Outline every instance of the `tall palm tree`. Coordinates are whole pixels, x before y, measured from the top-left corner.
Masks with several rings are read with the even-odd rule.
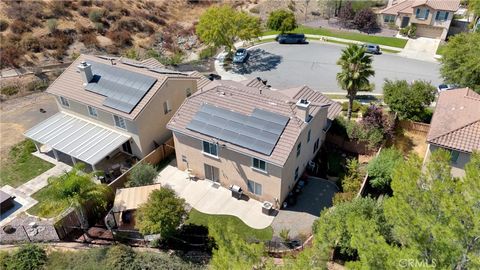
[[[365,90],[369,87],[369,77],[374,75],[375,73],[372,67],[372,56],[367,54],[364,48],[355,44],[353,44],[342,50],[342,54],[337,63],[341,68],[341,70],[336,77],[339,84],[343,89],[347,91],[347,96],[349,100],[349,104],[347,114],[349,120],[350,120],[352,111],[353,102],[358,91]]]
[[[108,203],[113,195],[111,188],[104,184],[97,184],[92,181],[94,175],[86,173],[81,169],[83,164],[79,163],[69,172],[65,172],[63,175],[49,179],[49,184],[52,185],[52,194],[55,200],[67,200],[76,211],[80,221],[82,229],[88,228],[88,222],[85,213],[85,207],[89,207],[94,213],[98,213],[107,210]]]

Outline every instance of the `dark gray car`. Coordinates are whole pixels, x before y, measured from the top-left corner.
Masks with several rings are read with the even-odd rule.
[[[302,44],[306,43],[306,38],[304,34],[280,34],[282,35],[278,35],[275,39],[281,44]]]
[[[361,46],[365,48],[367,53],[377,54],[381,54],[381,50],[379,45],[373,44],[365,44]]]

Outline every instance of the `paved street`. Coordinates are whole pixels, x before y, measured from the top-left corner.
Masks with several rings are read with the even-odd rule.
[[[281,45],[272,42],[255,46],[250,49],[251,56],[245,64],[235,66],[231,72],[242,75],[248,78],[260,77],[267,80],[273,88],[282,88],[308,85],[323,92],[339,92],[344,93],[336,83],[336,74],[340,69],[336,64],[344,46],[336,44],[330,44],[315,42],[305,45]],[[382,93],[382,87],[385,78],[392,79],[405,79],[409,81],[421,79],[431,81],[435,86],[442,82],[439,73],[439,63],[431,61],[422,61],[403,57],[394,54],[386,53],[381,55],[375,55],[373,64],[376,74],[372,81],[376,86],[375,93]]]

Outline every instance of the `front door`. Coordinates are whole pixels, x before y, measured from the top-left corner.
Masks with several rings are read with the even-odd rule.
[[[131,146],[129,141],[125,142],[123,145],[122,143],[122,147],[123,151],[129,154],[132,154],[132,151]]]
[[[206,164],[204,164],[205,174],[205,178],[207,179],[215,182],[219,182],[219,169],[216,167]]]
[[[407,27],[409,23],[410,17],[406,16],[405,15],[402,19],[401,26],[401,28],[403,28]]]

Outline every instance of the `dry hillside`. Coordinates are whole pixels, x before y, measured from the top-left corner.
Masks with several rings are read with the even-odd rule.
[[[31,66],[66,60],[80,53],[103,53],[115,55],[129,54],[134,57],[139,54],[143,54],[147,49],[153,49],[166,57],[176,54],[187,54],[201,45],[195,34],[195,24],[202,12],[211,5],[219,1],[157,0],[153,1],[139,0],[81,0],[61,1],[53,0],[37,1],[26,0],[22,1],[0,1],[1,60],[2,68],[9,66]],[[237,6],[241,6],[250,1],[230,1]]]

